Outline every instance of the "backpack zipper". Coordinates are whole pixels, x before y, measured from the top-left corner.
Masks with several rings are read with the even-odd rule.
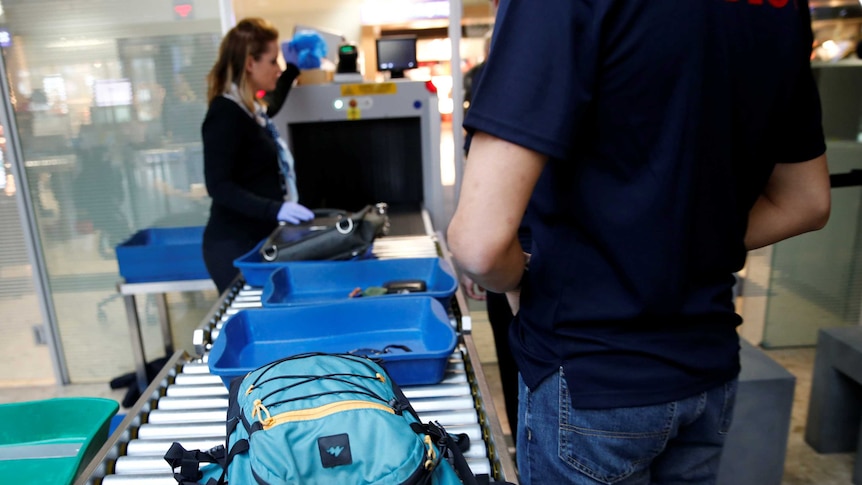
[[[276,426],[287,423],[318,419],[333,414],[346,411],[364,409],[374,409],[390,413],[391,414],[396,414],[392,408],[384,404],[360,400],[349,400],[336,402],[313,408],[294,410],[272,416],[269,411],[260,400],[256,400],[251,414],[252,418],[257,418],[263,426],[263,430],[268,430]]]

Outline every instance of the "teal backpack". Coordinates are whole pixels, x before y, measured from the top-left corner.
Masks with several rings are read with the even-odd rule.
[[[352,484],[361,485],[446,485],[477,484],[461,452],[470,446],[466,435],[450,435],[438,424],[423,424],[401,391],[382,367],[370,359],[357,355],[309,353],[290,357],[269,364],[231,382],[227,415],[227,444],[205,452],[198,450],[187,451],[175,442],[164,457],[174,470],[174,478],[182,485],[262,484],[275,485],[299,484],[310,485]]]

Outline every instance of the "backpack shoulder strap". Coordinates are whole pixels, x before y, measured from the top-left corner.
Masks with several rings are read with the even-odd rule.
[[[226,469],[226,453],[223,445],[219,445],[206,452],[199,450],[186,450],[179,442],[174,442],[166,453],[164,457],[174,472],[174,479],[181,485],[204,485],[199,482],[204,477],[199,467],[203,463],[211,463],[219,465],[222,469],[222,478],[218,481],[223,484],[224,472]],[[205,485],[209,485],[213,482],[210,478]]]
[[[425,428],[426,433],[431,436],[443,456],[448,460],[455,470],[464,485],[479,485],[477,478],[470,469],[462,450],[462,446],[469,447],[469,438],[465,435],[456,437],[451,435],[438,423],[433,422],[421,425]]]
[[[247,439],[241,439],[234,442],[229,451],[224,445],[219,445],[207,451],[195,450],[186,450],[179,442],[174,442],[164,457],[174,472],[174,479],[181,485],[224,485],[228,467],[236,455],[248,451],[249,445]],[[226,442],[239,424],[241,419],[241,409],[238,403],[237,399],[241,386],[242,378],[237,378],[230,383],[226,428]],[[218,465],[221,470],[219,478],[208,478],[203,484],[204,475],[201,471],[201,464],[211,463]]]
[[[396,382],[391,381],[392,388],[402,410],[411,413],[416,419],[417,423],[410,426],[418,433],[425,433],[430,436],[442,455],[451,462],[464,485],[480,485],[476,477],[472,472],[461,449],[469,449],[469,438],[465,433],[454,436],[450,435],[439,423],[423,423]]]

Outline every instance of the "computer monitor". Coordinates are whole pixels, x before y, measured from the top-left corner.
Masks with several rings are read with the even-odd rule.
[[[125,106],[133,104],[132,85],[131,80],[123,78],[124,79],[99,79],[94,81],[93,86],[93,101],[95,106],[103,107],[108,106]]]
[[[416,36],[400,36],[398,37],[384,37],[376,40],[377,65],[379,71],[389,71],[391,74],[391,78],[403,78],[405,69],[415,69],[418,65],[416,55]]]

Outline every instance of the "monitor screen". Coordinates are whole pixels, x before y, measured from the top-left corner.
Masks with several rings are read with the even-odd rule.
[[[132,82],[128,79],[102,79],[94,81],[93,87],[94,91],[94,105],[102,107],[107,106],[122,106],[131,105],[133,101],[132,90]]]
[[[380,71],[390,71],[393,78],[399,77],[403,77],[403,71],[407,69],[412,69],[417,67],[416,50],[416,37],[384,37],[376,40],[377,60],[377,66]]]

